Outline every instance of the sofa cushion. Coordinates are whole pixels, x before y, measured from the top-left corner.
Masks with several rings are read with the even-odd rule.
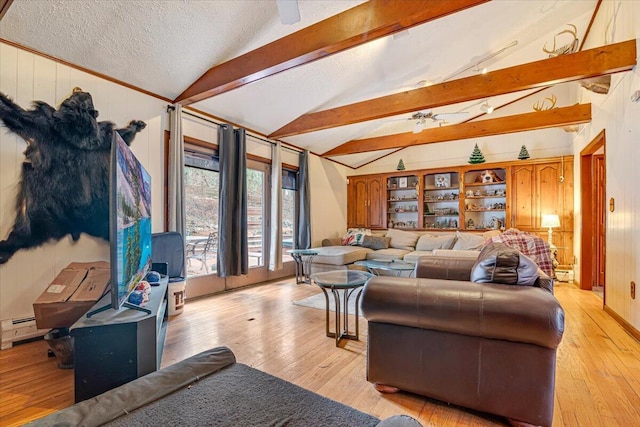
[[[452,249],[457,250],[481,250],[485,242],[485,237],[479,234],[465,233],[460,233],[458,230],[456,233],[457,239]]]
[[[533,260],[516,249],[507,246],[501,243],[491,243],[483,248],[471,271],[471,281],[479,283],[498,283],[510,285],[533,286],[538,278],[538,266]]]
[[[416,251],[432,251],[436,249],[451,249],[456,239],[456,235],[452,234],[442,235],[434,236],[436,235],[425,234],[420,237],[417,242],[415,246]]]
[[[403,260],[404,256],[410,252],[410,251],[403,249],[389,248],[370,252],[366,256],[367,259],[382,260]]]
[[[407,231],[395,229],[389,229],[387,232],[386,237],[391,237],[390,248],[404,249],[410,251],[415,250],[415,246],[420,236],[415,233]]]
[[[342,245],[361,246],[365,235],[371,235],[371,230],[366,228],[351,228],[347,230],[347,233],[343,236]]]
[[[368,253],[372,252],[372,249],[355,246],[330,246],[326,247],[314,248],[319,254],[313,258],[313,263],[337,265],[343,265],[353,263],[353,262],[366,259]]]
[[[454,258],[477,259],[481,251],[479,250],[467,250],[445,249],[435,249],[432,254],[434,256]]]
[[[403,257],[403,260],[409,262],[418,262],[419,258],[426,256],[432,256],[434,252],[430,251],[420,251],[416,250],[408,253]]]
[[[385,249],[389,248],[391,238],[382,236],[365,235],[363,241],[361,245],[363,247],[369,248],[374,250]]]

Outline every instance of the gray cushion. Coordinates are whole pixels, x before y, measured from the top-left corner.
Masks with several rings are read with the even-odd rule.
[[[533,286],[538,278],[538,268],[536,263],[530,258],[520,252],[516,249],[509,247],[501,243],[491,243],[484,247],[474,265],[471,272],[471,281],[479,283],[496,283],[512,285]]]
[[[376,250],[389,248],[389,245],[392,238],[380,236],[375,236],[365,235],[361,246],[364,247]]]

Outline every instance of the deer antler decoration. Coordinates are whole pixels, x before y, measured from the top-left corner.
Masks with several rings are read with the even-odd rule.
[[[553,94],[549,97],[545,97],[542,101],[538,101],[533,105],[533,109],[538,112],[543,111],[549,110],[555,107],[557,101],[557,97]],[[551,105],[547,106],[546,104],[548,100],[549,101]]]
[[[579,44],[579,40],[577,36],[577,27],[572,24],[566,24],[574,29],[573,30],[569,29],[564,30],[558,33],[554,37],[553,44],[553,48],[550,50],[546,48],[546,42],[542,50],[546,53],[551,57],[573,53],[577,51]],[[556,49],[556,38],[564,33],[573,35],[573,41],[570,43],[562,46]]]

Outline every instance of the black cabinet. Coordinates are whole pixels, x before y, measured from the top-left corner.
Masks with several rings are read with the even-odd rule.
[[[168,280],[165,276],[159,285],[152,288],[150,299],[145,308],[151,310],[151,314],[123,307],[119,310],[107,310],[96,314],[89,318],[84,316],[69,329],[74,340],[74,370],[75,402],[90,398],[152,372],[160,368],[168,318],[167,309],[167,292]],[[111,296],[107,294],[94,305],[93,310],[108,304]]]

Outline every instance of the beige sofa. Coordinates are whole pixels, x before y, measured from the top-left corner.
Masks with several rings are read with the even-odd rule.
[[[342,245],[344,238],[323,239],[321,247],[313,248],[319,254],[312,260],[311,273],[334,270],[347,269],[363,269],[353,263],[367,259],[392,260],[402,260],[415,263],[421,256],[440,256],[476,259],[486,239],[500,233],[499,229],[483,232],[463,232],[413,231],[394,229],[376,231],[364,231],[379,243],[384,239],[388,244],[382,244],[380,249],[372,249],[379,246],[374,244],[370,245],[361,242],[351,245]]]

